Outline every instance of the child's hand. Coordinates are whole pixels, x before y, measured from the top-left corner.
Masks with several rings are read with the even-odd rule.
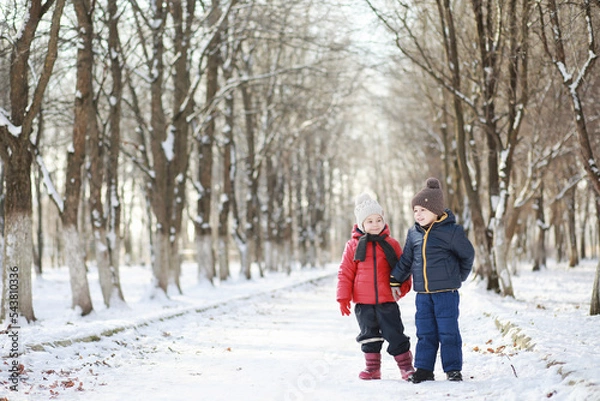
[[[393,296],[395,301],[398,301],[399,299],[405,295],[406,294],[402,294],[402,291],[400,287],[398,286],[394,287],[391,287],[392,293]]]
[[[391,290],[394,300],[397,301],[403,296],[406,294],[402,294],[401,285],[401,284],[395,277],[390,275],[390,282]]]
[[[349,316],[351,312],[351,309],[350,300],[339,300],[340,309],[342,316]]]
[[[409,275],[408,279],[401,283],[396,280],[393,276],[390,276],[390,284],[393,296],[396,302],[403,297],[410,291],[412,284],[412,277]]]

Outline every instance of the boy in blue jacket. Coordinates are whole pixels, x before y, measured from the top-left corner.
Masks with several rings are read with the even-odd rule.
[[[417,294],[415,299],[416,309],[415,320],[417,339],[414,363],[416,370],[409,380],[416,383],[434,379],[434,367],[439,347],[443,369],[449,381],[462,381],[462,340],[458,324],[459,310],[459,294],[458,290],[471,272],[474,259],[474,249],[467,237],[462,226],[456,223],[455,215],[448,209],[444,208],[443,193],[438,179],[428,178],[424,189],[417,193],[411,202],[416,223],[408,231],[403,253],[391,273],[393,279],[403,283],[412,273],[413,287]]]

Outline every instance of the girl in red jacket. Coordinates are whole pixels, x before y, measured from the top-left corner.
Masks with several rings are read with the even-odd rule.
[[[414,372],[409,338],[405,335],[397,300],[405,295],[410,289],[412,281],[410,277],[404,282],[390,284],[390,271],[395,265],[402,252],[399,242],[390,236],[390,230],[384,219],[382,207],[367,194],[361,194],[356,200],[355,214],[357,223],[353,228],[351,239],[347,242],[338,271],[337,298],[342,315],[350,315],[351,300],[355,304],[354,308],[360,331],[356,339],[360,344],[366,360],[366,368],[358,374],[361,380],[381,379],[381,351],[384,340],[388,342],[387,352],[393,356],[401,372],[401,378],[407,381]]]

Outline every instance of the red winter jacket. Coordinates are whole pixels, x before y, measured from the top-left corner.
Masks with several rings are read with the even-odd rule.
[[[338,271],[337,293],[336,301],[350,300],[355,303],[366,304],[379,304],[389,302],[395,302],[390,285],[390,273],[393,266],[389,266],[382,247],[375,242],[367,242],[366,257],[364,261],[355,261],[354,257],[359,238],[364,235],[355,224],[352,233],[352,238],[347,242]],[[401,247],[398,241],[390,236],[390,231],[387,223],[380,235],[387,235],[386,241],[392,246],[399,258],[402,253]],[[403,295],[409,291],[411,283],[401,285]]]

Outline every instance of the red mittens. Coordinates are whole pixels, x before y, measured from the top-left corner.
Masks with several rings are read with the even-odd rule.
[[[349,316],[351,312],[351,308],[350,301],[351,300],[345,299],[341,300],[338,300],[340,307],[341,314],[344,316]]]

